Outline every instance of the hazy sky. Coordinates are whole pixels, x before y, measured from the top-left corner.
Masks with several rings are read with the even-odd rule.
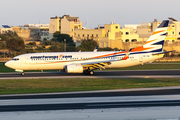
[[[125,24],[138,24],[141,22],[152,22],[156,17],[160,21],[169,17],[173,17],[180,21],[180,0],[0,0],[0,26],[6,24],[12,26],[17,26],[27,24],[32,24],[45,23],[49,24],[50,17],[57,16],[63,16],[64,14],[68,14],[74,17],[79,17],[85,27],[93,28],[99,25],[108,24],[113,21],[118,24],[124,25]]]

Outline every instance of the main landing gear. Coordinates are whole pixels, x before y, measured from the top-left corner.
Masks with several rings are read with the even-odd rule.
[[[24,72],[22,72],[21,75],[24,76]]]
[[[85,70],[83,73],[86,75],[94,75],[94,71],[90,70]]]

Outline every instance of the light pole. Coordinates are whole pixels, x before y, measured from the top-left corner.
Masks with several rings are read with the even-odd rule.
[[[66,39],[64,39],[64,52],[66,52]]]

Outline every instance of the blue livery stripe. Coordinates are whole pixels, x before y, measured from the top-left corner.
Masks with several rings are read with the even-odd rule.
[[[164,20],[158,27],[158,28],[167,27],[168,27],[169,20]]]
[[[153,45],[163,45],[164,44],[164,40],[160,41],[156,43],[152,44]]]

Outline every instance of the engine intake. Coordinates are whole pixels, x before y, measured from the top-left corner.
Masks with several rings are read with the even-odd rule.
[[[83,66],[80,64],[71,64],[66,66],[65,67],[65,72],[68,73],[83,73]]]

